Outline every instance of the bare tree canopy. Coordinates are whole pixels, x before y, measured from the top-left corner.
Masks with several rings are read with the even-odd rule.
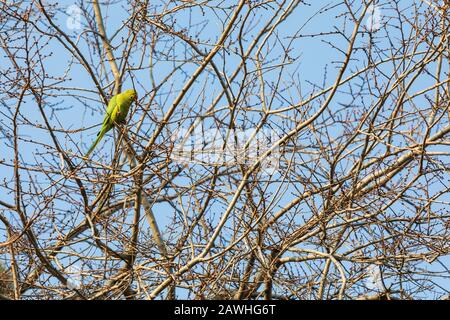
[[[270,1],[107,0],[101,1],[1,0],[0,13],[0,299],[444,299],[450,292],[449,202],[450,157],[450,3],[446,0],[416,0]],[[139,97],[132,103],[125,122],[115,123],[88,157],[84,156],[96,137],[111,97],[133,88]]]

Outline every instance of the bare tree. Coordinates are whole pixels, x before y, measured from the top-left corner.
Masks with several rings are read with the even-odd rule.
[[[320,1],[184,1],[112,0],[58,4],[42,0],[26,0],[0,3],[0,117],[1,139],[0,180],[0,275],[0,294],[9,299],[434,299],[447,297],[450,289],[449,258],[450,54],[448,1],[393,0],[335,1],[325,4]],[[126,124],[116,126],[89,158],[83,156],[94,138],[110,97],[133,86],[140,97],[130,111]]]

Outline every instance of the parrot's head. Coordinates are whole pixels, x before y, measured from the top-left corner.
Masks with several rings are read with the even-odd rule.
[[[130,102],[135,101],[137,101],[137,93],[134,89],[130,89],[123,92],[124,96],[125,94],[126,99],[130,101]]]

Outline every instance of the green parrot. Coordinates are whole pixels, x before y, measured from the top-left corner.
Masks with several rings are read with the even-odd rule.
[[[95,141],[86,154],[85,157],[89,157],[89,156],[106,133],[116,124],[123,123],[125,120],[130,107],[133,101],[137,100],[137,93],[134,89],[129,89],[112,97],[109,102],[103,122],[101,130],[99,132]]]

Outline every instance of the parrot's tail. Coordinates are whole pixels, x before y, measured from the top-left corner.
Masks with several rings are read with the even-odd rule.
[[[95,148],[106,133],[111,128],[105,127],[97,134],[97,137],[95,141],[88,151],[85,155],[86,158],[89,157],[89,156]]]

